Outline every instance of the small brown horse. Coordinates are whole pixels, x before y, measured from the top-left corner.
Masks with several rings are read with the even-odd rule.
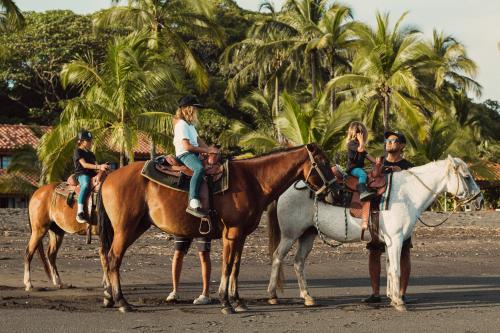
[[[36,190],[29,202],[29,218],[31,233],[30,239],[25,253],[24,264],[24,283],[26,291],[30,291],[33,287],[30,276],[30,266],[34,253],[38,249],[45,270],[49,278],[55,286],[62,288],[63,285],[57,269],[56,262],[57,254],[63,240],[65,233],[85,235],[88,224],[81,224],[76,221],[77,206],[76,201],[71,208],[66,202],[66,198],[54,192],[59,183],[53,183],[45,185]],[[49,232],[49,243],[46,256],[43,249],[43,237]],[[97,236],[98,232],[97,226],[92,226],[92,234]]]
[[[254,158],[231,161],[229,165],[229,189],[215,198],[215,207],[220,218],[219,228],[223,235],[222,274],[219,291],[223,314],[246,310],[246,306],[238,296],[238,277],[242,252],[246,237],[256,229],[264,209],[296,180],[303,179],[313,188],[322,191],[327,189],[333,177],[327,158],[321,149],[314,143]],[[123,296],[121,288],[119,270],[125,251],[136,240],[153,224],[168,233],[186,237],[199,237],[199,220],[186,214],[187,194],[169,189],[150,181],[139,174],[145,162],[136,162],[113,172],[102,185],[98,203],[100,234],[107,261],[103,265],[112,289],[105,291],[104,303],[109,306],[115,302],[123,313],[132,309]],[[235,309],[230,303],[230,299],[236,303]],[[214,239],[222,236],[211,234]]]

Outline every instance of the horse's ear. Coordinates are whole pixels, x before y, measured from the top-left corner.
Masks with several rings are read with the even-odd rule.
[[[306,144],[306,149],[311,152],[313,153],[317,151],[317,145],[314,143],[310,143]]]
[[[457,166],[457,163],[454,158],[450,155],[449,154],[447,158],[451,165],[455,167]]]

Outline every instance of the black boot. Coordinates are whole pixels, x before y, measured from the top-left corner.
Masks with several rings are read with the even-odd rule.
[[[357,189],[360,193],[360,200],[363,201],[368,201],[372,198],[374,197],[375,193],[371,191],[369,191],[366,185],[367,184],[361,184],[361,183],[357,185]]]

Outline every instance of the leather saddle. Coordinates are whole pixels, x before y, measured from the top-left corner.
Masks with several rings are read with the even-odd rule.
[[[193,171],[179,161],[175,156],[171,155],[167,155],[155,158],[155,166],[156,170],[162,173],[172,176],[176,177],[180,177],[183,175],[190,177],[193,175]],[[203,165],[205,170],[205,175],[212,176],[214,182],[222,176],[224,169],[221,163],[220,158],[220,154],[202,154],[201,156]]]
[[[329,200],[333,205],[351,208],[350,209],[351,216],[368,220],[371,208],[371,201],[360,201],[360,194],[356,189],[359,182],[356,177],[344,174],[338,166],[333,166],[332,171],[335,176],[338,191],[332,194],[333,198]],[[368,174],[367,187],[378,195],[373,200],[378,201],[377,199],[385,192],[387,184],[385,175],[382,171],[382,163],[377,162],[372,170]],[[373,205],[374,208],[379,206],[377,205]]]
[[[99,191],[100,187],[107,175],[107,172],[101,171],[97,174],[97,175],[91,178],[91,183],[90,181],[91,189],[90,193],[96,193]],[[69,193],[69,192],[73,192],[78,195],[79,195],[80,191],[80,186],[76,177],[75,174],[71,174],[68,178],[65,184],[66,184],[65,190]]]
[[[68,177],[67,182],[63,182],[57,185],[54,192],[66,198],[66,202],[68,206],[72,207],[76,198],[80,193],[80,186],[74,174],[73,174]],[[85,207],[88,207],[88,216],[91,216],[92,210],[95,205],[96,201],[96,196],[99,190],[101,185],[109,172],[100,171],[97,175],[91,178],[90,185],[91,189],[86,199]]]

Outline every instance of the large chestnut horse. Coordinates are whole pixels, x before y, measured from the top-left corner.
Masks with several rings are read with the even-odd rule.
[[[219,291],[223,314],[246,310],[246,306],[239,297],[237,283],[242,252],[246,237],[255,230],[259,223],[261,215],[266,207],[298,179],[303,179],[313,188],[319,191],[326,189],[333,178],[328,160],[322,150],[314,143],[253,158],[231,161],[229,165],[229,190],[215,197],[215,207],[220,218],[219,226],[223,236],[222,273]],[[199,220],[186,214],[187,194],[166,188],[148,180],[140,174],[144,162],[136,162],[120,169],[109,175],[102,186],[98,202],[100,233],[103,248],[107,255],[103,266],[111,287],[105,290],[104,304],[108,306],[116,302],[120,311],[125,312],[132,309],[123,296],[120,282],[119,269],[126,250],[137,239],[153,224],[167,233],[188,237],[199,237]],[[235,302],[235,308],[230,304],[230,299]],[[217,239],[221,234],[211,236]]]

